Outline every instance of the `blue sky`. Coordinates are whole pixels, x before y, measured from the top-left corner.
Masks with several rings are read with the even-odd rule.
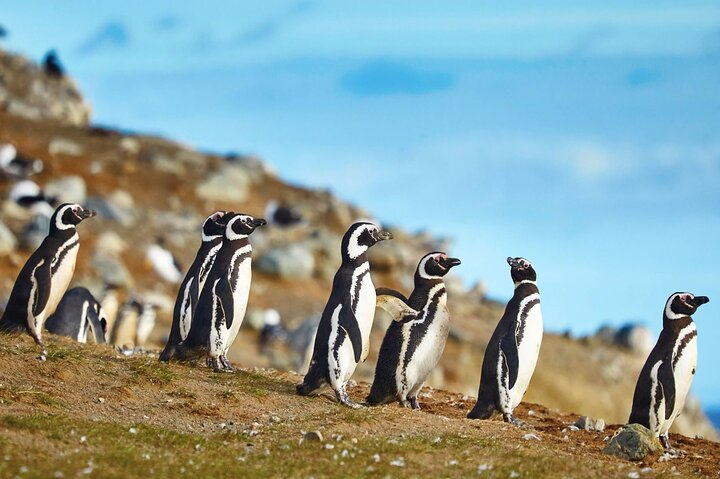
[[[587,334],[605,322],[643,321],[658,332],[664,300],[674,291],[685,290],[712,297],[696,317],[700,334],[699,368],[694,387],[706,403],[720,403],[720,386],[711,367],[720,361],[720,350],[711,346],[720,336],[720,286],[715,275],[720,259],[720,65],[720,5],[716,2],[512,2],[317,2],[313,1],[205,2],[200,10],[195,2],[70,2],[5,0],[1,23],[11,32],[4,45],[38,59],[53,46],[95,107],[95,122],[141,131],[161,133],[208,150],[254,153],[266,158],[289,181],[331,189],[372,211],[383,221],[452,237],[464,265],[458,271],[468,282],[483,279],[494,296],[507,299],[512,292],[504,257],[522,255],[532,260],[538,270],[547,328]]]

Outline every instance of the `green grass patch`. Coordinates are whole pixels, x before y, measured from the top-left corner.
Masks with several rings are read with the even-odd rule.
[[[166,385],[178,380],[178,374],[174,371],[166,364],[150,358],[137,358],[129,360],[129,367],[133,374],[132,378],[134,382],[141,384],[147,382],[158,385]]]

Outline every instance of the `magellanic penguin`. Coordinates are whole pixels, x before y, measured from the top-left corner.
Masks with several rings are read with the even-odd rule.
[[[452,258],[441,252],[433,252],[424,256],[419,263],[414,276],[414,289],[408,300],[398,291],[382,288],[377,289],[377,306],[389,312],[393,319],[389,326],[380,349],[373,383],[367,401],[371,405],[382,404],[397,400],[405,407],[420,408],[417,398],[419,392],[431,371],[437,366],[446,342],[449,330],[449,312],[447,308],[447,295],[443,279],[451,268],[460,264],[460,259]]]
[[[88,332],[92,332],[92,338],[95,343],[102,344],[106,342],[105,337],[107,329],[107,320],[100,304],[90,292],[85,287],[77,287],[68,290],[60,301],[55,311],[45,322],[45,328],[52,333],[72,338],[80,343],[87,343]]]
[[[709,301],[708,297],[679,292],[671,295],[665,305],[663,319],[663,328],[656,344],[650,353],[641,371],[635,389],[629,423],[641,424],[651,430],[661,441],[665,449],[672,453],[677,453],[670,446],[668,432],[674,420],[682,411],[697,366],[697,332],[695,324],[691,317],[699,307]]]
[[[181,267],[176,258],[169,250],[165,248],[165,242],[164,238],[158,238],[157,243],[149,246],[146,251],[146,260],[153,268],[158,275],[164,280],[172,283],[176,283],[180,282],[182,278]]]
[[[218,211],[207,217],[202,226],[201,244],[194,261],[187,272],[181,284],[174,307],[173,318],[169,339],[159,358],[162,361],[167,361],[173,358],[175,354],[175,349],[179,343],[185,340],[190,329],[194,310],[197,305],[199,296],[217,253],[221,246],[227,220],[233,216],[224,211]]]
[[[177,348],[177,359],[183,359],[202,354],[207,355],[208,365],[218,372],[233,372],[232,367],[226,356],[237,335],[245,315],[251,282],[251,266],[252,248],[249,241],[249,236],[256,228],[266,224],[266,220],[243,214],[235,214],[228,218],[221,247],[217,254],[203,286],[187,337]]]
[[[376,294],[370,274],[367,250],[378,242],[393,238],[389,231],[381,231],[372,223],[360,222],[352,225],[344,235],[341,246],[342,263],[334,278],[331,294],[323,312],[316,336],[311,363],[302,383],[296,387],[299,395],[307,395],[329,382],[335,392],[338,401],[351,407],[360,407],[349,399],[346,390],[346,384],[356,369],[357,364],[365,360],[369,351],[369,337],[374,318]]]
[[[140,299],[134,296],[130,296],[122,305],[119,310],[110,335],[109,343],[118,348],[124,355],[133,355],[137,343],[137,332],[140,319],[144,306]]]
[[[504,313],[489,341],[484,357],[477,403],[467,417],[473,419],[487,419],[497,411],[501,412],[505,421],[520,426],[524,424],[513,416],[513,411],[520,402],[528,387],[537,362],[543,334],[543,323],[540,305],[540,296],[536,281],[536,273],[531,263],[523,258],[507,258],[515,288],[514,295],[507,305]]]
[[[0,330],[9,331],[28,331],[43,351],[39,359],[45,360],[47,354],[42,337],[42,332],[45,321],[54,311],[66,291],[74,273],[79,244],[79,238],[76,227],[83,220],[96,215],[93,210],[86,209],[79,205],[66,203],[59,206],[51,217],[49,233],[38,248],[30,257],[20,272],[14,285],[6,309],[0,322]]]

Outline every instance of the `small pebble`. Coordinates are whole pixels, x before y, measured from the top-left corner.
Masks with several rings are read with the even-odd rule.
[[[535,439],[533,440],[541,441],[541,438],[534,434],[530,433],[526,434],[523,437],[524,440],[528,440]]]
[[[376,453],[376,454],[373,455],[372,458],[374,461],[374,462],[379,463],[381,459],[380,455]]]
[[[403,457],[398,457],[390,462],[390,465],[396,467],[405,467],[405,461]]]
[[[633,479],[637,479],[641,476],[640,475],[637,471],[632,471],[628,473],[628,478]]]
[[[485,471],[492,470],[493,468],[493,466],[488,464],[481,464],[479,465],[478,466],[478,473],[481,473]]]
[[[137,434],[138,432],[137,428],[133,427],[132,427],[127,431],[131,434]]]
[[[329,450],[334,449],[334,444],[330,443],[326,443],[324,447]]]
[[[640,470],[642,471],[639,471],[643,474],[647,474],[653,471],[651,467],[646,467]]]
[[[520,476],[520,474],[519,473],[515,471],[511,471],[510,476],[508,477],[512,478],[516,478]]]

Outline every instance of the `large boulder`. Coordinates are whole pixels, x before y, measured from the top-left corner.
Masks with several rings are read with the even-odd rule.
[[[215,201],[221,201],[235,203],[241,203],[246,201],[248,197],[251,178],[245,169],[241,167],[233,165],[228,165],[215,172],[210,175],[196,187],[196,195],[204,200]]]
[[[649,455],[655,455],[660,456],[663,452],[663,448],[658,439],[650,430],[639,424],[629,424],[618,431],[608,442],[603,450],[604,453],[614,455],[627,460],[636,461],[641,461]]]
[[[67,124],[83,127],[88,125],[91,113],[91,107],[83,98],[73,81],[68,76],[56,77],[49,77],[39,65],[22,56],[0,50],[0,108],[14,115],[35,120],[54,120]]]
[[[73,203],[84,204],[86,199],[86,185],[84,179],[80,176],[72,175],[58,178],[46,184],[44,190],[46,194],[57,197],[59,203]]]
[[[258,268],[262,271],[274,276],[284,279],[298,280],[311,278],[315,269],[315,260],[311,251],[303,246],[298,244],[293,244],[272,249],[263,254],[258,263]]]

